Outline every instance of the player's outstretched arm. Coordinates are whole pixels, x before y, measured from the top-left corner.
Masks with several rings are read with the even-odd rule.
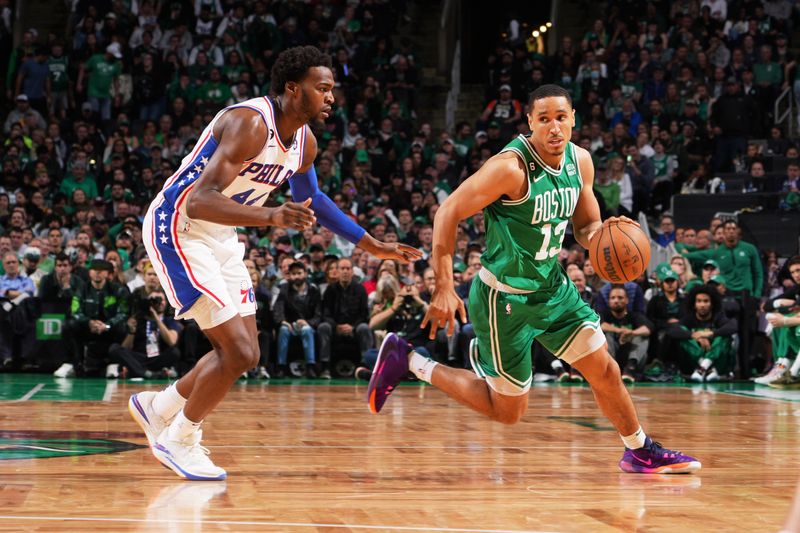
[[[213,134],[218,143],[217,148],[189,194],[187,201],[187,217],[229,226],[264,226],[271,225],[302,230],[312,226],[315,222],[315,217],[307,205],[296,203],[287,203],[276,208],[242,205],[221,194],[239,174],[244,162],[261,152],[267,136],[267,129],[261,117],[257,112],[247,109],[233,109],[225,113],[215,124]]]
[[[316,158],[317,150],[317,143],[313,134],[308,130],[304,151],[303,162],[297,172],[289,180],[293,199],[299,201],[311,201],[310,206],[314,211],[320,224],[364,249],[373,255],[381,259],[390,259],[402,262],[414,261],[420,258],[422,254],[419,250],[401,243],[386,243],[376,240],[351,219],[344,214],[328,196],[319,189],[318,180],[313,163]]]
[[[572,219],[574,237],[584,248],[588,249],[591,238],[603,226],[599,205],[593,192],[594,172],[594,166],[589,152],[582,148],[576,146],[575,149],[578,154],[580,172],[583,182],[583,186]],[[622,222],[639,226],[639,224],[626,216],[606,218],[605,224]]]
[[[479,170],[465,181],[446,199],[437,212],[434,224],[431,264],[437,278],[430,304],[421,325],[423,329],[430,323],[430,338],[434,340],[438,327],[447,327],[447,335],[453,335],[457,312],[463,322],[467,321],[463,300],[455,293],[453,277],[453,256],[458,223],[504,196],[515,199],[525,193],[527,175],[522,163],[513,153],[502,153],[493,157]]]

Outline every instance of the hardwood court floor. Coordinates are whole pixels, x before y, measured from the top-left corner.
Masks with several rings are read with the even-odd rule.
[[[228,470],[228,482],[185,482],[158,464],[143,445],[146,441],[126,412],[128,394],[153,385],[85,380],[59,381],[40,376],[0,376],[0,463],[0,531],[407,531],[558,531],[569,532],[650,531],[778,531],[799,475],[800,392],[780,392],[746,385],[717,387],[637,386],[631,389],[646,431],[665,444],[700,457],[705,468],[697,475],[671,476],[621,474],[616,465],[622,450],[618,437],[596,409],[590,389],[580,386],[538,386],[533,389],[529,412],[518,426],[504,426],[484,420],[431,387],[401,386],[379,416],[370,414],[364,402],[365,385],[237,384],[219,409],[204,423],[204,440],[216,462]],[[91,401],[53,401],[76,396]]]

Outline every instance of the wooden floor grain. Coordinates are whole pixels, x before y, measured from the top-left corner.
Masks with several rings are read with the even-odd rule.
[[[370,414],[364,401],[365,386],[237,385],[204,425],[204,440],[215,462],[229,470],[227,482],[184,482],[160,465],[144,447],[114,453],[0,461],[0,531],[443,531],[561,531],[565,532],[670,531],[776,531],[787,509],[799,473],[800,403],[748,397],[689,387],[636,387],[631,390],[646,431],[664,444],[700,457],[704,469],[697,475],[669,476],[622,474],[616,466],[622,451],[619,438],[595,406],[590,389],[583,387],[535,387],[524,421],[512,427],[493,423],[456,404],[431,387],[400,387],[379,416]],[[0,449],[25,441],[27,449],[48,448],[39,440],[52,437],[108,440],[143,445],[146,441],[127,414],[126,398],[142,386],[121,383],[104,401],[64,402],[38,401],[0,402]]]

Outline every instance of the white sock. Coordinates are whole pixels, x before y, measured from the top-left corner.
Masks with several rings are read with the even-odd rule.
[[[194,422],[185,417],[182,408],[175,417],[175,418],[170,425],[168,431],[168,436],[170,440],[182,441],[183,440],[198,430],[202,422]]]
[[[183,408],[188,399],[182,397],[178,391],[176,385],[173,383],[165,389],[159,392],[154,399],[152,405],[156,414],[166,420],[170,420]]]
[[[431,383],[431,378],[433,370],[438,363],[427,357],[425,357],[416,352],[412,352],[412,355],[409,361],[409,368],[416,377],[424,382]]]
[[[795,358],[795,359],[790,368],[790,375],[793,376],[797,376],[800,372],[800,354],[798,354]]]
[[[712,365],[713,363],[714,362],[707,358],[705,358],[699,361],[699,366],[704,370],[708,370]]]
[[[646,435],[640,426],[637,431],[633,434],[629,436],[620,436],[626,448],[631,449],[635,449],[642,448],[645,444],[646,439]]]
[[[562,373],[566,370],[560,360],[556,359],[551,364],[551,368],[555,371],[561,373]]]

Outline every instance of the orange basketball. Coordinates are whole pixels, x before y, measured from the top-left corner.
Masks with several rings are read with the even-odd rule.
[[[603,279],[612,283],[621,283],[635,280],[644,272],[650,260],[650,245],[649,240],[643,231],[637,226],[627,223],[604,224],[600,231],[596,232],[589,244],[589,257],[596,273]]]

